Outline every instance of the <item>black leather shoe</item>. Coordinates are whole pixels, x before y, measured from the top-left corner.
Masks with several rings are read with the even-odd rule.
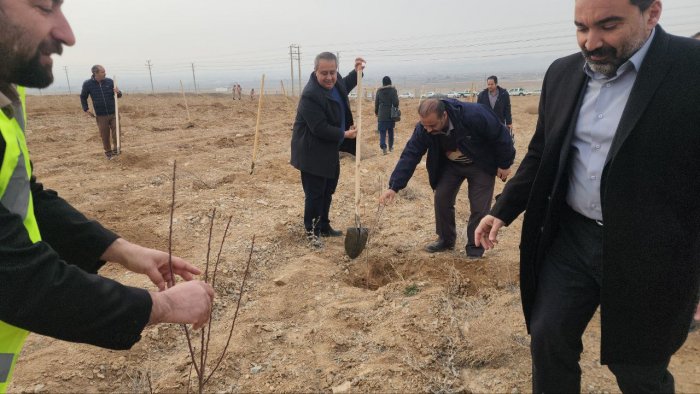
[[[334,229],[330,227],[328,228],[320,231],[320,236],[325,237],[339,237],[343,235],[343,232],[339,230],[334,230]]]
[[[454,245],[454,243],[451,244],[446,242],[442,239],[438,239],[438,240],[430,244],[429,244],[425,247],[425,251],[429,252],[430,253],[434,253],[443,251],[453,249]]]
[[[470,259],[478,259],[482,257],[483,257],[484,252],[484,248],[482,247],[477,247],[474,245],[466,245],[466,248],[465,246],[467,257]]]

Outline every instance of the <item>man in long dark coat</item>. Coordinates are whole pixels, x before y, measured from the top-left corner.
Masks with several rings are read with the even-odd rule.
[[[684,343],[696,304],[700,266],[700,122],[698,76],[700,64],[700,42],[670,35],[657,25],[662,10],[661,0],[575,0],[575,22],[581,53],[556,60],[547,72],[543,86],[536,130],[524,160],[490,213],[480,224],[474,237],[488,249],[496,244],[498,231],[525,210],[521,243],[521,291],[524,312],[531,338],[534,392],[579,392],[581,371],[578,362],[582,348],[581,336],[599,304],[601,313],[601,361],[614,373],[622,392],[673,392],[674,382],[667,368],[671,357]]]

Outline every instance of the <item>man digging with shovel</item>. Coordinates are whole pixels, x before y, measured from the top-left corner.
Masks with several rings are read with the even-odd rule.
[[[340,171],[339,152],[344,151],[354,155],[356,147],[356,131],[347,94],[357,85],[357,67],[363,68],[365,61],[361,58],[355,58],[355,68],[344,78],[339,77],[337,70],[337,58],[333,53],[323,52],[316,56],[314,63],[314,71],[302,93],[299,103],[291,141],[291,165],[300,171],[302,184],[305,196],[304,225],[307,236],[314,246],[320,246],[319,237],[339,237],[343,232],[333,229],[330,224],[329,212],[334,192],[338,183]]]

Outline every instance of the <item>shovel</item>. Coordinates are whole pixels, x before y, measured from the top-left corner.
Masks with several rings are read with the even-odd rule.
[[[358,119],[356,128],[357,130],[356,140],[355,185],[355,226],[346,229],[345,248],[346,254],[352,259],[358,257],[364,249],[367,243],[369,233],[368,229],[361,226],[359,211],[360,193],[360,165],[361,155],[362,107],[363,98],[362,81],[362,66],[359,66],[357,72],[357,86],[358,92],[357,107]]]

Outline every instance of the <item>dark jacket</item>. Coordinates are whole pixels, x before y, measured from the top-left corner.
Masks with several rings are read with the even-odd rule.
[[[500,122],[508,125],[512,125],[511,107],[510,98],[507,91],[499,86],[497,86],[498,92],[498,96],[495,104],[493,108],[490,105],[488,88],[478,94],[477,102],[486,106],[496,114]]]
[[[345,103],[345,124],[341,125],[339,115],[339,104],[331,98],[331,91],[324,88],[318,83],[315,73],[312,73],[299,102],[291,140],[291,165],[300,170],[318,176],[335,179],[338,177],[340,165],[339,160],[339,150],[355,154],[355,139],[344,139],[344,132],[354,124],[350,105],[347,95],[357,85],[357,73],[353,70],[344,79],[339,76],[335,85]]]
[[[378,121],[392,121],[391,116],[391,107],[399,107],[399,100],[397,90],[391,85],[379,87],[376,93],[374,112],[378,119]]]
[[[87,99],[89,95],[92,99],[95,115],[103,116],[104,115],[111,115],[115,113],[114,86],[113,79],[107,78],[99,82],[93,78],[86,80],[83,84],[80,96],[83,111],[87,111],[89,110]],[[122,93],[118,91],[118,97],[122,98]]]
[[[603,222],[603,279],[600,297],[601,309],[601,363],[656,364],[668,359],[685,341],[695,304],[700,273],[700,159],[700,90],[688,88],[689,81],[697,81],[700,64],[700,42],[668,35],[657,25],[656,34],[642,65],[622,116],[603,171],[601,187]],[[535,134],[515,176],[508,182],[491,213],[509,224],[524,210],[521,244],[521,294],[526,321],[529,325],[542,258],[557,232],[557,225],[567,192],[569,149],[579,110],[581,93],[587,83],[582,56],[578,53],[557,60],[551,65],[544,79]]]
[[[1,321],[40,334],[68,341],[84,343],[117,350],[128,349],[141,338],[141,333],[150,318],[152,303],[149,293],[145,290],[124,286],[112,280],[96,275],[97,271],[105,262],[98,259],[117,236],[94,221],[89,220],[52,191],[46,190],[32,178],[31,188],[35,214],[42,237],[40,243],[32,243],[19,215],[12,213],[0,203],[0,317]],[[0,146],[0,160],[5,153],[4,141]]]
[[[506,169],[512,165],[515,155],[515,151],[512,140],[507,128],[499,122],[495,115],[490,111],[477,104],[467,103],[452,99],[445,99],[446,110],[457,134],[458,149],[473,161],[473,165],[477,166],[489,174],[495,176],[498,168]],[[406,145],[390,178],[389,186],[393,191],[398,191],[406,187],[423,155],[427,152],[427,169],[431,187],[435,189],[442,173],[442,168],[449,160],[442,151],[438,136],[429,134],[421,124],[417,123],[413,133]]]

